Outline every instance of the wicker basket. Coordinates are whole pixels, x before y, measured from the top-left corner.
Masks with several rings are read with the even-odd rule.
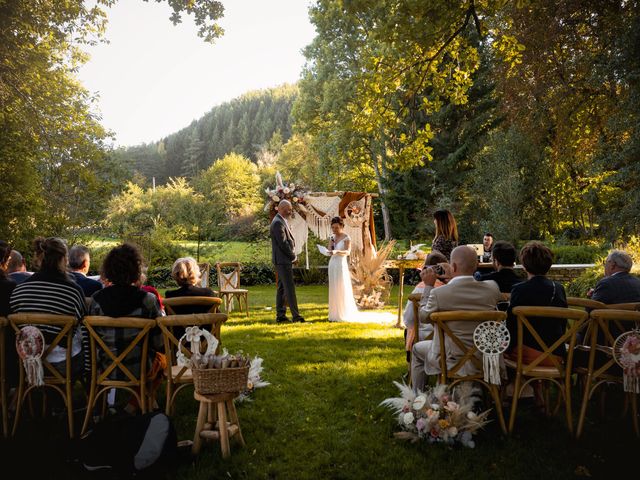
[[[192,369],[195,391],[201,394],[238,393],[244,391],[247,385],[249,366],[235,368],[207,369]]]

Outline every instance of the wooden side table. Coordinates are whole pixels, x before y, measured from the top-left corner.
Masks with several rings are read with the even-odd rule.
[[[209,395],[201,394],[194,391],[194,397],[199,403],[199,410],[192,448],[192,452],[194,455],[199,453],[203,440],[219,440],[223,458],[228,458],[230,455],[230,438],[236,435],[241,446],[245,446],[237,414],[233,400],[237,395],[237,393],[228,393]]]
[[[396,260],[392,259],[385,262],[385,268],[398,268],[399,272],[398,297],[398,308],[397,321],[394,326],[398,328],[402,328],[402,315],[404,308],[403,302],[404,298],[403,290],[404,284],[404,272],[406,268],[420,268],[424,263],[424,259],[413,259],[409,260],[405,259],[398,259]]]

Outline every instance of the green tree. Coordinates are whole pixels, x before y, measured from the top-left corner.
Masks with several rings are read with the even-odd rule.
[[[319,34],[305,52],[308,62],[300,84],[301,92],[294,111],[298,128],[314,136],[320,157],[333,159],[332,171],[360,169],[366,164],[372,174],[383,202],[382,209],[386,239],[391,237],[391,223],[387,203],[389,173],[423,165],[431,159],[430,141],[434,134],[425,117],[438,111],[445,102],[459,105],[467,102],[467,93],[472,84],[472,76],[479,66],[479,54],[468,33],[473,29],[482,31],[479,16],[492,15],[502,2],[450,2],[394,1],[378,0],[374,2],[357,1],[347,2],[323,0],[311,9],[311,19]]]
[[[95,225],[102,214],[105,199],[116,187],[121,178],[119,164],[106,155],[108,133],[100,126],[98,117],[93,110],[93,98],[76,80],[77,69],[87,59],[82,50],[83,45],[99,41],[104,31],[106,16],[103,7],[113,5],[114,0],[99,0],[91,5],[81,0],[60,1],[8,0],[0,3],[0,141],[2,182],[5,207],[0,215],[0,234],[15,241],[35,234],[72,235],[81,228]],[[171,21],[178,23],[183,13],[193,14],[201,36],[210,41],[223,33],[215,21],[222,15],[222,3],[211,0],[188,2],[167,0],[173,11]]]
[[[231,153],[213,163],[211,167],[201,173],[194,183],[196,191],[202,195],[213,206],[209,214],[213,223],[219,227],[218,234],[222,234],[236,223],[253,218],[262,205],[262,199],[258,192],[260,179],[257,166],[248,159],[239,154]]]

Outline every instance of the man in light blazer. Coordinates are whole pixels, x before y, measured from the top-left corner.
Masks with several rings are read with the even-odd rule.
[[[431,268],[422,269],[421,277],[425,284],[419,313],[421,322],[427,322],[433,312],[461,310],[482,311],[496,310],[496,304],[503,298],[495,281],[489,280],[482,282],[474,279],[473,275],[477,267],[477,258],[475,250],[464,245],[455,248],[451,253],[450,268],[451,279],[447,284],[434,289],[437,273]],[[412,352],[412,387],[423,392],[427,375],[439,374],[440,348],[439,336],[436,330],[433,340],[427,340],[415,343]],[[447,324],[454,334],[466,345],[473,344],[473,332],[477,324],[473,322],[460,322],[454,321]],[[452,365],[462,356],[453,342],[447,336],[446,341],[448,364]],[[470,361],[458,372],[462,375],[475,373],[475,368]]]
[[[286,316],[286,307],[288,303],[293,322],[305,322],[304,318],[299,314],[293,276],[293,264],[298,260],[294,251],[295,241],[287,222],[291,215],[293,205],[287,200],[281,200],[278,205],[276,214],[270,225],[270,234],[272,246],[272,262],[275,267],[277,274],[276,313],[276,322],[281,323],[290,321]]]

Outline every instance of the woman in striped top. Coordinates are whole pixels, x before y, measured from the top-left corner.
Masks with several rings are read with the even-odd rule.
[[[41,257],[40,270],[16,287],[11,295],[10,302],[11,311],[15,313],[44,313],[75,316],[79,323],[87,311],[83,290],[66,274],[67,257],[68,253],[66,245],[60,238],[50,237],[45,239],[39,238],[34,241],[34,250],[36,255]],[[75,376],[81,374],[85,363],[85,358],[81,355],[84,338],[82,328],[76,326],[72,344],[72,372]],[[65,369],[66,349],[61,346],[56,346],[48,355],[47,360],[62,373]],[[37,325],[43,334],[46,343],[50,343],[61,330],[59,326]]]

